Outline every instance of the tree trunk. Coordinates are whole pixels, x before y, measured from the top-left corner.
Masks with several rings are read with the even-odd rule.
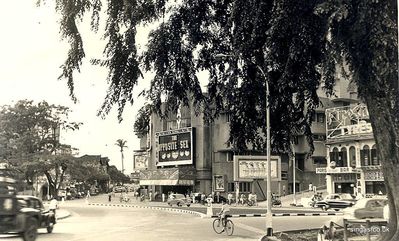
[[[398,225],[399,215],[399,171],[398,173],[399,165],[399,129],[398,131],[399,124],[394,116],[392,104],[386,96],[373,96],[370,92],[370,95],[366,97],[367,106],[370,114],[370,118],[377,147],[378,154],[381,161],[382,169],[384,176],[390,208],[389,228],[390,232],[386,232],[380,240],[388,241],[389,240],[395,241],[399,240],[399,229]]]
[[[50,193],[47,195],[51,195],[55,198],[59,197],[58,196],[58,192],[56,190],[56,186],[49,172],[47,171],[45,171],[44,174],[45,174],[48,181]]]

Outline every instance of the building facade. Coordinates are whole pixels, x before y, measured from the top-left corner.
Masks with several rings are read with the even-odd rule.
[[[343,107],[331,108],[326,110],[326,119],[327,139],[326,143],[327,159],[328,164],[326,168],[319,168],[315,171],[319,174],[326,174],[327,193],[347,193],[365,196],[386,193],[382,171],[373,135],[373,131],[369,119],[369,114],[367,108],[363,103]]]

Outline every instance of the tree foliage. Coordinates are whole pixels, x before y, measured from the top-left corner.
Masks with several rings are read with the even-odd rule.
[[[125,183],[129,182],[130,179],[120,171],[113,165],[111,166],[109,166],[107,171],[111,181],[115,183]]]
[[[316,91],[319,86],[320,74],[315,67],[323,60],[323,51],[321,47],[324,43],[325,19],[313,12],[319,1],[309,1],[298,3],[286,0],[280,1],[259,1],[205,0],[201,1],[187,0],[177,3],[173,1],[151,0],[153,1],[108,1],[106,7],[106,25],[104,37],[108,42],[104,50],[104,59],[91,60],[93,64],[104,66],[108,68],[109,91],[99,114],[104,115],[108,113],[113,105],[118,105],[120,117],[126,103],[134,103],[133,89],[145,71],[155,72],[149,89],[141,93],[150,101],[153,111],[163,117],[171,112],[175,112],[180,103],[188,105],[192,102],[194,107],[205,112],[206,121],[210,121],[224,111],[232,116],[230,142],[239,149],[246,149],[249,145],[257,149],[265,149],[265,113],[265,81],[269,81],[270,89],[273,145],[277,151],[287,149],[294,132],[304,132],[310,137],[310,117],[319,103]],[[77,57],[83,50],[83,44],[78,44],[79,52],[73,43],[82,41],[79,34],[70,35],[77,27],[82,14],[90,8],[94,14],[100,10],[98,1],[79,1],[82,3],[74,6],[70,0],[59,1],[59,11],[63,18],[74,18],[70,25],[60,24],[62,34],[72,42],[71,50]],[[150,34],[146,49],[139,55],[136,43],[137,27],[153,23],[159,24]],[[206,93],[202,91],[198,76],[198,72],[204,70],[210,74]],[[69,72],[79,70],[77,66],[68,64],[70,54],[65,65]],[[220,62],[214,57],[221,53],[232,56]],[[73,83],[72,75],[67,75],[69,86]],[[165,107],[162,109],[162,96],[166,97]],[[97,29],[99,21],[93,21],[93,28]],[[259,68],[268,75],[263,76]]]
[[[62,106],[51,105],[44,101],[34,104],[33,101],[22,100],[17,102],[14,106],[7,105],[0,107],[0,148],[1,146],[0,158],[6,160],[10,165],[24,173],[26,181],[31,184],[34,178],[38,175],[46,175],[52,189],[52,193],[56,193],[63,181],[65,172],[70,165],[74,158],[72,155],[73,149],[71,146],[60,143],[59,136],[60,129],[65,130],[77,130],[82,123],[72,122],[68,121],[69,108]]]

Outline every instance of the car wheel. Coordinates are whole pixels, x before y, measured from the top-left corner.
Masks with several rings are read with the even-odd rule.
[[[181,207],[182,205],[180,202],[176,204],[178,205],[177,206]]]
[[[190,207],[190,204],[187,204],[187,207]]]
[[[54,223],[50,222],[48,226],[47,227],[47,231],[48,233],[52,233],[52,232],[54,228]]]
[[[24,232],[22,233],[22,237],[24,241],[32,241],[36,240],[37,234],[37,230],[38,226],[36,221],[37,220],[33,218],[29,218],[27,221],[27,223]]]
[[[170,203],[167,204],[172,207],[172,204]]]
[[[341,209],[334,209],[335,211],[339,211]]]
[[[323,211],[327,211],[328,209],[328,205],[324,205],[321,207]]]

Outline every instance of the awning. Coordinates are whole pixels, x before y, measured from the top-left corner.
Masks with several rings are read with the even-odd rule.
[[[179,185],[184,186],[193,186],[194,184],[194,180],[140,180],[140,185],[152,185],[169,186],[175,186]]]

